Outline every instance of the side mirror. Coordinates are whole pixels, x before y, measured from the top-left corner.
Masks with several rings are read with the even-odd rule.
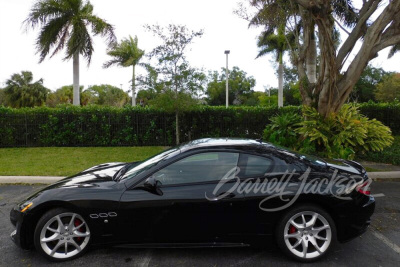
[[[158,195],[164,195],[159,187],[161,184],[161,182],[153,177],[152,175],[151,177],[147,178],[143,185],[144,188],[148,191],[154,193]]]
[[[152,176],[148,178],[147,178],[143,185],[145,185],[143,186],[149,189],[154,189],[157,185],[157,183],[156,179]]]

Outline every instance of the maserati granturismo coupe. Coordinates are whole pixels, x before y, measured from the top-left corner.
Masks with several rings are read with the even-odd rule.
[[[301,154],[257,140],[220,138],[195,140],[164,151],[144,161],[127,163],[106,163],[91,168],[46,187],[27,198],[11,210],[10,219],[16,229],[11,235],[12,240],[23,249],[34,249],[49,260],[58,261],[68,260],[81,256],[90,247],[109,245],[131,247],[238,247],[276,243],[288,255],[300,261],[314,261],[325,255],[335,242],[344,242],[360,235],[366,231],[375,207],[375,200],[370,194],[370,181],[364,168],[354,161],[342,160],[329,161]]]

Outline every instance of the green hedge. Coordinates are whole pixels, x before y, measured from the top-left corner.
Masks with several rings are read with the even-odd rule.
[[[173,145],[175,141],[175,115],[151,108],[131,107],[120,108],[93,106],[83,107],[65,106],[57,108],[50,108],[44,107],[15,109],[0,107],[0,147],[69,146],[131,146],[154,145]],[[290,106],[279,109],[275,107],[270,108],[260,107],[217,107],[203,106],[182,114],[179,119],[181,142],[206,137],[235,137],[260,138],[271,116],[284,112],[300,112],[300,107]],[[400,134],[400,104],[364,104],[360,106],[361,112],[371,118],[376,118],[391,128],[395,134]]]

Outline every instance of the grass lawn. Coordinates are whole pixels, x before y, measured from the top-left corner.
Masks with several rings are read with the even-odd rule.
[[[0,148],[0,175],[44,176],[68,176],[76,173],[95,165],[107,162],[129,162],[142,160],[151,156],[165,149],[164,147],[45,147],[43,148]]]

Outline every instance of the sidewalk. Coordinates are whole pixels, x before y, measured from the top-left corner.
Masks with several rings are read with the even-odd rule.
[[[53,177],[47,176],[0,176],[0,184],[13,184],[17,183],[18,184],[51,184],[56,182],[66,177],[61,177],[51,176]]]
[[[51,184],[56,182],[66,177],[61,177],[39,176],[0,176],[0,184]],[[400,179],[400,171],[390,171],[386,172],[368,172],[368,176],[372,179]]]

